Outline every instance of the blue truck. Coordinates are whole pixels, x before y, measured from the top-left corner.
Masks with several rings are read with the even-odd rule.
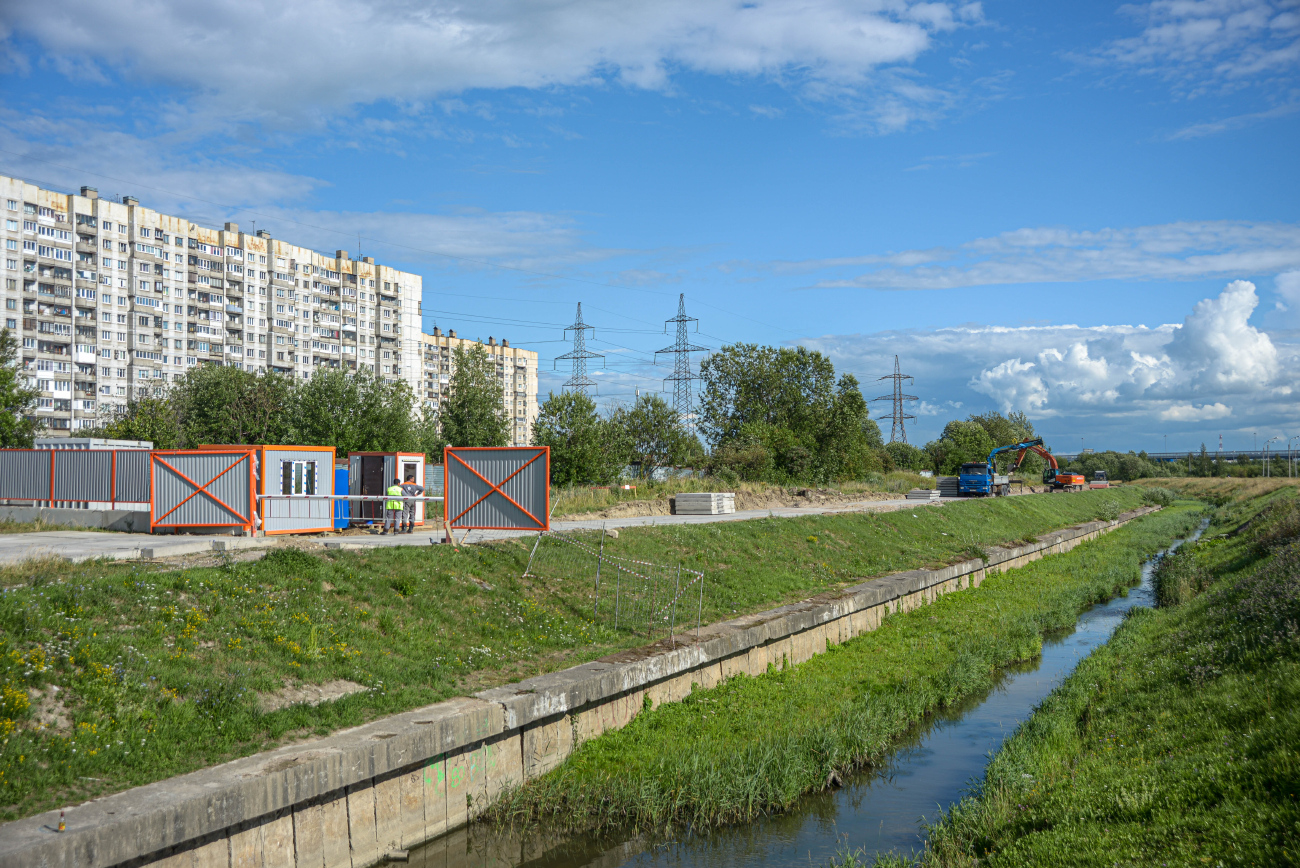
[[[1021,451],[1043,446],[1041,437],[1030,440],[996,448],[991,451],[986,461],[963,463],[959,475],[959,495],[964,496],[1007,496],[1010,492],[1010,476],[998,474],[995,459],[1000,452]]]

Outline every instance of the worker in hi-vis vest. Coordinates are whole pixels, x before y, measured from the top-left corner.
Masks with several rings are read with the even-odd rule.
[[[391,527],[396,534],[401,521],[403,501],[399,500],[389,500],[385,502],[385,510],[384,525],[381,535],[389,533]],[[386,492],[387,496],[400,499],[403,495],[400,478],[394,478],[391,485]]]

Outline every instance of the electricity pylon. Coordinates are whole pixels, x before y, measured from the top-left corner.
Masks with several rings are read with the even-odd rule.
[[[679,297],[679,309],[676,317],[665,321],[665,335],[667,331],[667,324],[676,323],[676,340],[674,345],[655,352],[655,357],[661,353],[669,353],[674,355],[674,374],[663,381],[673,383],[673,404],[681,427],[689,432],[694,430],[694,416],[691,392],[691,381],[699,377],[691,373],[689,353],[699,351],[708,351],[709,348],[691,344],[688,339],[687,323],[694,322],[698,332],[698,319],[686,315],[684,305],[684,292]]]
[[[598,385],[587,376],[587,358],[601,358],[603,363],[604,355],[587,351],[585,331],[594,331],[594,327],[584,323],[582,317],[581,303],[578,303],[575,322],[564,330],[566,338],[569,331],[573,331],[573,350],[556,358],[553,367],[557,366],[559,360],[572,360],[572,375],[561,387],[567,391],[577,391],[586,394],[588,389],[595,389]]]
[[[877,417],[882,420],[891,418],[892,422],[890,442],[898,442],[907,443],[904,421],[908,419],[914,420],[916,416],[905,414],[903,402],[909,400],[917,400],[916,396],[902,393],[902,384],[904,380],[913,382],[913,378],[900,372],[899,358],[896,354],[893,374],[879,378],[879,380],[893,380],[893,394],[881,396],[871,400],[876,401],[891,400],[893,412]]]

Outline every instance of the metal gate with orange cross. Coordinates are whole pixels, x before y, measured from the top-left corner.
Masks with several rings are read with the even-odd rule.
[[[444,451],[444,517],[452,529],[549,530],[549,447],[447,447]]]
[[[234,527],[253,530],[255,519],[255,466],[253,449],[219,449],[156,451],[150,453],[150,530],[157,528]]]

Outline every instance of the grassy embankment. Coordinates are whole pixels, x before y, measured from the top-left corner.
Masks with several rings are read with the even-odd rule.
[[[987,580],[978,589],[942,597],[932,605],[887,619],[879,629],[831,649],[800,666],[758,677],[739,676],[716,688],[696,691],[684,701],[640,715],[628,726],[583,745],[562,767],[505,797],[491,812],[498,823],[548,822],[572,829],[661,828],[673,824],[704,826],[743,821],[789,806],[801,794],[824,787],[831,775],[881,759],[895,740],[929,712],[993,685],[998,668],[1039,654],[1043,633],[1072,625],[1083,606],[1120,593],[1139,579],[1141,563],[1171,539],[1192,529],[1202,508],[1198,503],[1181,503],[1066,553]]]
[[[143,564],[42,562],[0,570],[0,817],[12,819],[255,752],[288,739],[304,738],[638,645],[645,639],[590,620],[592,592],[586,579],[520,580],[532,540],[452,549],[444,545],[338,552],[317,559],[289,549],[256,562],[180,570]],[[892,571],[959,561],[979,547],[1014,541],[1141,504],[1140,490],[973,501],[875,516],[862,514],[630,529],[606,543],[609,552],[670,563],[677,559],[708,574],[705,622],[757,611]],[[267,711],[269,699],[291,700],[288,690],[342,681],[364,690],[314,708],[300,705]]]
[[[913,488],[935,488],[935,480],[910,472],[891,472],[887,474],[872,474],[868,480],[837,483],[831,488],[819,488],[800,485],[784,486],[758,482],[725,483],[713,477],[670,479],[658,482],[644,479],[630,481],[636,490],[624,490],[617,486],[604,487],[574,486],[554,488],[552,518],[582,519],[584,515],[609,511],[624,514],[667,514],[669,497],[686,492],[727,491],[737,494],[737,509],[753,509],[771,505],[790,505],[809,500],[798,493],[806,491],[815,498],[845,500],[857,497],[895,497]]]
[[[1164,560],[1155,574],[1160,609],[1136,611],[1106,645],[1089,656],[1003,747],[991,764],[979,791],[953,808],[930,829],[929,849],[917,863],[885,857],[876,865],[1003,866],[1294,865],[1300,863],[1300,542],[1300,505],[1293,485],[1261,485],[1269,480],[1197,480],[1199,487],[1229,498],[1202,541]],[[863,864],[860,857],[849,857],[842,865]]]

